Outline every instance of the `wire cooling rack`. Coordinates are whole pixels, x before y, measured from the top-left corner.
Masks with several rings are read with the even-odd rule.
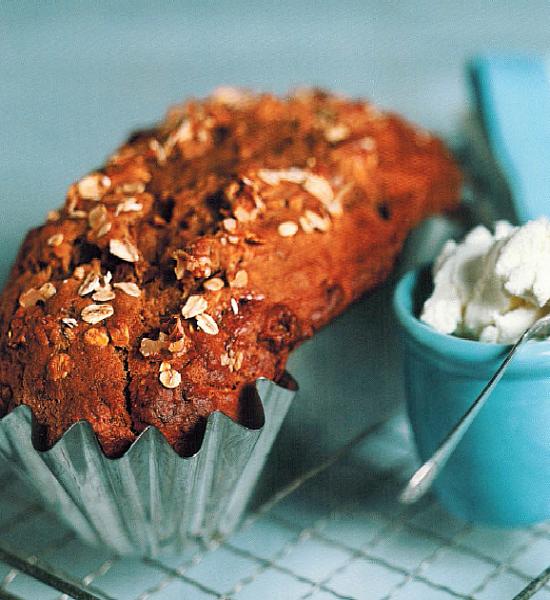
[[[431,497],[415,506],[404,508],[395,500],[399,489],[415,467],[409,430],[403,414],[356,439],[313,471],[291,483],[250,513],[237,533],[230,538],[208,546],[197,541],[182,555],[155,560],[122,558],[105,554],[101,549],[86,546],[35,501],[31,492],[4,470],[0,475],[0,598],[12,600],[125,599],[138,600],[204,600],[210,598],[244,600],[333,600],[337,599],[394,600],[437,600],[442,599],[494,600],[519,599],[550,600],[550,568],[550,524],[510,531],[482,528],[455,519],[446,514]]]

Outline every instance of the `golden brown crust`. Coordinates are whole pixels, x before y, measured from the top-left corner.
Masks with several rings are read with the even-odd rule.
[[[365,102],[352,102],[320,92],[302,92],[284,100],[225,89],[205,101],[191,101],[170,111],[159,127],[135,134],[100,170],[71,185],[64,208],[26,237],[0,303],[0,409],[5,412],[22,403],[31,406],[51,445],[75,420],[88,419],[108,456],[119,455],[147,425],[156,425],[180,453],[193,451],[193,435],[212,411],[220,410],[234,418],[239,418],[239,395],[244,386],[261,376],[277,380],[282,375],[289,351],[387,276],[409,230],[426,215],[456,206],[461,176],[441,142],[392,115],[382,114]]]

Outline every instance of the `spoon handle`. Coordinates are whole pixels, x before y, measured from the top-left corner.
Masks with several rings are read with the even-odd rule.
[[[417,469],[398,498],[402,504],[411,504],[419,500],[430,488],[433,482],[439,474],[492,392],[495,387],[502,377],[511,360],[522,345],[541,330],[543,326],[547,326],[548,318],[542,318],[529,327],[514,344],[501,364],[475,400],[461,418],[453,427],[430,458]]]

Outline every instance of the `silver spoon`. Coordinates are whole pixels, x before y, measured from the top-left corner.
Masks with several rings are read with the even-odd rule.
[[[520,338],[516,341],[503,361],[479,395],[460,419],[449,432],[432,456],[417,469],[400,495],[399,499],[401,503],[408,504],[414,503],[424,496],[440,473],[450,457],[503,375],[510,362],[516,353],[526,342],[535,337],[540,336],[543,331],[550,326],[550,314],[539,319],[523,332]]]

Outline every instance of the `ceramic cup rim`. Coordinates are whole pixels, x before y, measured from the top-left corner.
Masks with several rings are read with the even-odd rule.
[[[503,359],[510,346],[505,344],[486,343],[441,333],[421,321],[414,313],[414,298],[421,276],[426,276],[427,271],[431,272],[431,265],[426,265],[408,272],[400,278],[396,286],[393,299],[393,308],[401,329],[407,339],[411,340],[418,346],[430,357],[439,361],[448,361],[451,357],[454,368],[466,368],[470,369],[475,366],[494,368],[495,362]],[[548,341],[531,341],[521,350],[510,364],[508,370],[510,374],[534,374],[537,369],[543,370],[550,375],[550,340]]]

